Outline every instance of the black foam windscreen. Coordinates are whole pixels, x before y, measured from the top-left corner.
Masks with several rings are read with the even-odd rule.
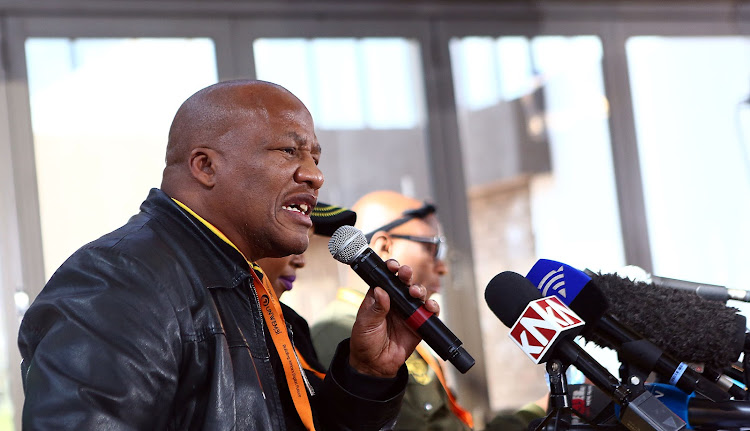
[[[595,284],[600,288],[610,305],[608,312],[622,323],[644,336],[667,353],[684,362],[702,363],[709,367],[720,369],[726,367],[737,360],[744,347],[746,319],[737,313],[738,309],[725,306],[721,303],[707,300],[689,292],[661,288],[651,283],[630,280],[615,274],[590,274]]]

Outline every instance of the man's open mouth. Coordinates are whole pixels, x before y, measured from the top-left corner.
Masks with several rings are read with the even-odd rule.
[[[303,214],[308,215],[310,214],[312,210],[312,206],[309,205],[305,203],[301,203],[297,204],[296,203],[292,203],[292,204],[282,206],[283,209],[290,211],[298,212]]]

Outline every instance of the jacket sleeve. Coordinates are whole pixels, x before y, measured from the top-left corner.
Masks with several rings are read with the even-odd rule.
[[[76,253],[58,270],[26,313],[19,331],[19,346],[23,360],[22,369],[25,397],[23,412],[24,429],[86,430],[91,429],[124,430],[149,430],[166,428],[176,387],[180,351],[180,332],[173,307],[143,265],[110,249],[85,249]]]
[[[339,344],[319,394],[314,399],[318,417],[323,429],[368,431],[393,429],[400,410],[402,400],[408,379],[406,364],[400,368],[396,377],[392,379],[378,378],[357,373],[348,363],[349,349],[349,338]]]

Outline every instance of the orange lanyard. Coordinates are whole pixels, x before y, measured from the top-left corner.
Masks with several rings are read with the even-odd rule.
[[[435,373],[448,396],[449,403],[451,409],[458,418],[468,426],[473,429],[473,419],[471,413],[462,408],[456,401],[452,393],[449,389],[444,378],[440,364],[437,361],[432,355],[421,343],[416,348],[417,352],[422,358],[432,369]]]
[[[301,364],[302,368],[313,373],[315,375],[322,380],[324,380],[326,375],[326,374],[316,370],[311,367],[307,362],[299,351],[295,351],[297,352],[297,356]]]
[[[288,386],[296,409],[300,418],[307,429],[314,431],[313,416],[305,385],[306,381],[303,373],[299,358],[289,337],[279,302],[266,276],[261,281],[255,271],[251,270],[255,286],[260,302],[262,312],[278,354],[283,364]],[[259,268],[254,263],[253,268]]]

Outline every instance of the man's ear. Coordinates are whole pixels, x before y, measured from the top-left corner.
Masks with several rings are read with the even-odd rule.
[[[385,261],[391,257],[392,243],[392,239],[388,233],[383,231],[380,231],[375,233],[370,243],[370,247],[379,257]]]
[[[212,188],[215,185],[218,154],[215,150],[203,147],[193,148],[190,154],[189,160],[189,164],[191,175],[200,183],[206,187]]]

